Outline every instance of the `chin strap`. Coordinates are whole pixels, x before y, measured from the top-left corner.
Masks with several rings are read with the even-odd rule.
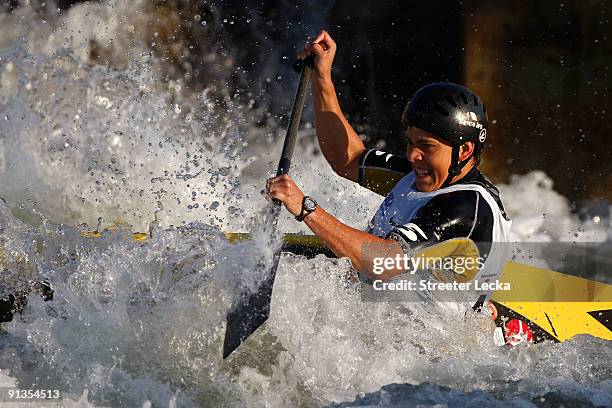
[[[470,160],[473,156],[472,155],[463,161],[459,161],[459,152],[460,146],[453,145],[452,148],[451,160],[451,164],[449,168],[448,175],[441,187],[442,188],[449,186],[451,182],[454,177],[461,173],[461,171]]]

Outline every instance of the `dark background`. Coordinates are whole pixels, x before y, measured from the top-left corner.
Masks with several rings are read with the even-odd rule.
[[[612,201],[612,160],[610,112],[612,46],[610,40],[610,0],[573,0],[455,1],[387,1],[379,2],[352,0],[290,2],[281,0],[259,2],[229,1],[150,0],[144,32],[157,34],[152,51],[166,62],[167,78],[182,78],[192,90],[197,91],[217,81],[219,102],[229,95],[255,101],[259,124],[271,120],[285,121],[293,94],[295,77],[289,69],[297,51],[310,36],[325,27],[339,46],[334,69],[334,78],[344,111],[359,132],[368,135],[367,143],[401,153],[399,117],[406,102],[417,89],[430,82],[444,80],[463,83],[479,94],[486,104],[491,124],[482,169],[494,182],[507,181],[510,175],[541,169],[554,180],[554,188],[576,204],[601,200]],[[112,51],[92,41],[91,60],[96,63],[113,64]],[[74,1],[64,0],[55,3],[63,14]],[[13,10],[19,7],[20,1],[4,1],[4,8]],[[195,13],[208,22],[205,26],[193,22]],[[42,10],[50,6],[33,0]]]
[[[361,2],[359,8],[354,1],[339,0],[333,10],[330,25],[339,43],[341,68],[336,76],[344,81],[342,103],[358,123],[373,124],[368,134],[388,139],[392,145],[404,103],[417,88],[431,81],[448,80],[464,83],[480,95],[487,106],[491,126],[482,168],[494,181],[506,181],[511,174],[521,174],[537,169],[544,170],[554,181],[554,188],[575,202],[597,199],[612,200],[612,159],[610,111],[612,107],[610,100],[612,53],[609,1],[549,1],[522,0],[509,2],[470,0],[462,3],[436,0],[425,2]]]

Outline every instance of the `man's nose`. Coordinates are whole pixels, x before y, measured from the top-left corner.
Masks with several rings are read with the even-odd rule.
[[[406,157],[410,162],[414,162],[422,160],[422,151],[419,149],[413,146],[409,146],[407,149]]]

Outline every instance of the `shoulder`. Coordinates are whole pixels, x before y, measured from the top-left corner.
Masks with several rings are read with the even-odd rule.
[[[471,189],[465,189],[438,194],[428,202],[416,213],[411,222],[430,230],[441,240],[459,237],[471,237],[479,240],[483,239],[488,241],[492,238],[485,235],[491,235],[482,232],[491,231],[494,220],[492,209],[479,191]],[[480,236],[474,237],[474,233]]]
[[[382,168],[404,174],[409,173],[412,169],[408,160],[404,157],[379,150],[372,149],[364,151],[360,158],[360,166],[365,167],[373,167]]]
[[[410,246],[414,243],[423,242],[439,242],[451,239],[468,237],[477,242],[492,242],[495,219],[491,208],[479,190],[469,189],[455,190],[438,194],[432,198],[418,210],[414,216],[405,225],[395,225],[388,237]]]
[[[479,216],[477,213],[480,207],[489,211],[484,211],[480,216],[492,216],[492,211],[482,195],[480,191],[469,189],[452,191],[439,194],[435,196],[430,200],[416,213],[416,217],[422,217],[424,216],[435,217],[439,220],[462,219],[472,219],[476,216]]]
[[[473,185],[478,186],[485,190],[488,195],[493,199],[495,203],[497,208],[501,214],[506,220],[510,220],[510,219],[506,212],[502,202],[498,188],[492,183],[489,180],[486,176],[477,170],[475,178],[464,184],[466,185]]]
[[[358,184],[369,189],[374,192],[384,196],[386,196],[404,176],[412,171],[410,164],[406,158],[401,156],[391,154],[383,151],[370,149],[361,154],[359,162],[359,167]]]

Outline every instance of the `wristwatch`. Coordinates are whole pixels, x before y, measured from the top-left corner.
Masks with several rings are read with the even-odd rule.
[[[303,221],[305,217],[316,210],[318,204],[317,203],[315,199],[309,196],[304,196],[302,203],[302,206],[300,214],[295,216],[295,219],[299,221]]]

